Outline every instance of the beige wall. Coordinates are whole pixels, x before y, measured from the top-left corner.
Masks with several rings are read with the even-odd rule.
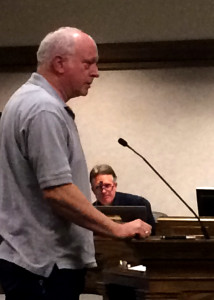
[[[76,118],[89,169],[98,163],[108,163],[112,165],[118,176],[118,190],[142,195],[150,200],[154,211],[162,211],[170,215],[192,215],[189,211],[185,208],[163,182],[152,171],[143,161],[127,148],[120,146],[117,142],[119,137],[126,139],[132,147],[142,154],[187,202],[196,210],[196,199],[195,190],[197,186],[214,186],[214,122],[213,118],[214,112],[214,68],[186,68],[151,70],[119,71],[100,71],[100,78],[95,81],[87,97],[74,99],[69,102],[76,114]],[[0,73],[0,111],[9,96],[30,74],[18,74]]]

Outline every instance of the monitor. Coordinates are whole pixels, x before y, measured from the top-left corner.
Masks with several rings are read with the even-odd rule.
[[[198,212],[199,216],[214,216],[214,187],[197,187],[196,190],[197,204],[198,208]]]
[[[146,221],[147,217],[146,208],[145,206],[95,206],[96,208],[109,217],[113,220],[115,221],[122,222],[127,222],[132,221],[136,219],[140,219],[144,221]]]

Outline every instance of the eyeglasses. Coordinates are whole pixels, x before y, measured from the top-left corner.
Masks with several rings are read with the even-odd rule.
[[[100,184],[95,187],[96,192],[100,193],[100,191],[101,193],[104,188],[106,190],[104,191],[111,192],[114,186],[115,185],[109,184]]]

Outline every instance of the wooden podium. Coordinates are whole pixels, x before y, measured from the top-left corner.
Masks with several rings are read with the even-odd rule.
[[[94,276],[93,280],[95,288],[94,292],[101,294],[105,300],[128,299],[126,300],[145,299],[151,300],[153,299],[172,300],[176,299],[183,300],[214,300],[214,239],[205,239],[200,235],[193,239],[162,239],[161,235],[166,235],[159,230],[160,235],[154,236],[144,240],[115,240],[96,236],[95,241],[96,255],[98,267],[94,272]],[[141,264],[146,266],[146,272],[133,271],[123,268],[119,264],[120,261],[125,261],[133,266]],[[176,233],[173,228],[173,236]],[[183,222],[190,222],[186,220]]]
[[[156,226],[156,235],[200,235],[202,234],[198,220],[194,217],[162,217],[158,219]],[[207,230],[209,234],[209,235],[214,237],[214,217],[201,217],[200,219]]]

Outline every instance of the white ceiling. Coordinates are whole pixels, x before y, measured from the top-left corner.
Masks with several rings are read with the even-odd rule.
[[[68,25],[78,27],[92,35],[98,43],[124,42],[143,41],[174,40],[193,39],[210,39],[214,38],[214,0],[72,0],[22,0],[18,1],[10,0],[5,1],[0,0],[0,46],[37,45],[46,33],[59,27]]]

